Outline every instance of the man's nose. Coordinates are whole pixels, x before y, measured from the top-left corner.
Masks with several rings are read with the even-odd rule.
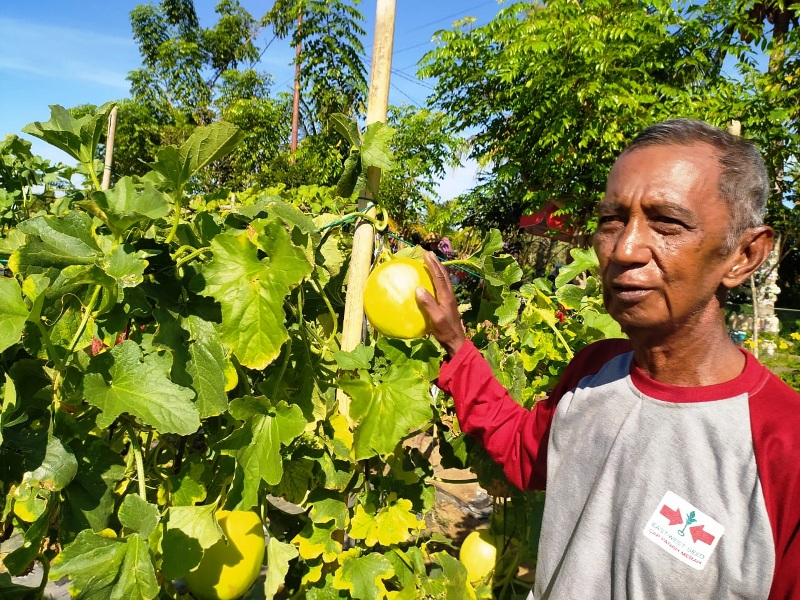
[[[635,218],[630,218],[617,237],[612,255],[612,260],[621,265],[640,264],[644,264],[650,261],[651,254],[647,224],[643,220]]]

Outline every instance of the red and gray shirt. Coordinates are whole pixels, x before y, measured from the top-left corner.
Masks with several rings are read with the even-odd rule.
[[[523,489],[547,489],[533,598],[542,599],[758,599],[781,600],[800,599],[800,396],[747,353],[745,369],[735,380],[704,387],[676,387],[650,379],[632,363],[632,349],[627,340],[606,340],[592,344],[576,355],[549,397],[529,411],[516,403],[493,375],[490,367],[470,341],[441,369],[438,385],[453,396],[462,430],[478,438],[512,483]]]

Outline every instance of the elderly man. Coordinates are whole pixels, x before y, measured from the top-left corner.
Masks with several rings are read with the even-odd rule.
[[[419,288],[417,300],[432,322],[432,332],[450,355],[440,371],[439,386],[452,394],[462,430],[477,437],[513,483],[523,489],[547,489],[535,585],[532,599],[800,599],[800,396],[729,340],[722,316],[726,292],[748,279],[770,252],[774,233],[762,221],[769,185],[762,158],[752,144],[702,122],[681,119],[662,122],[643,131],[614,163],[599,207],[594,246],[599,259],[606,308],[629,338],[596,342],[577,354],[548,398],[528,412],[512,400],[464,332],[446,273],[430,254],[425,259],[435,279],[436,299]]]

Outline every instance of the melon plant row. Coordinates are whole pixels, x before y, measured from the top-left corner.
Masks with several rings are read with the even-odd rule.
[[[266,547],[261,577],[248,593],[256,598],[328,598],[383,599],[509,597],[524,590],[516,580],[518,562],[534,563],[540,496],[510,490],[498,470],[459,431],[450,401],[434,387],[442,350],[430,339],[398,340],[370,332],[366,342],[347,354],[338,346],[352,229],[344,214],[354,204],[325,187],[239,192],[235,203],[190,193],[195,174],[230,151],[243,137],[234,126],[222,122],[198,129],[182,146],[164,146],[144,178],[120,177],[109,190],[100,190],[96,157],[111,105],[78,119],[54,105],[50,121],[33,123],[24,129],[70,154],[87,183],[76,188],[63,178],[71,175],[31,156],[29,144],[11,135],[0,148],[0,254],[5,270],[0,283],[0,535],[3,545],[0,597],[41,598],[47,581],[65,581],[74,598],[188,598],[187,580],[195,597],[237,597],[243,590],[224,592],[200,565],[205,554],[217,556],[225,519],[246,510],[256,515]],[[545,393],[576,348],[608,333],[611,324],[601,310],[596,279],[585,275],[581,286],[566,283],[593,264],[591,252],[578,250],[554,287],[547,279],[521,283],[522,269],[503,253],[500,235],[492,232],[479,253],[461,260],[482,277],[473,283],[464,321],[518,401],[530,406]],[[515,548],[512,567],[471,583],[452,541],[425,526],[436,497],[430,455],[407,441],[420,434],[430,435],[446,466],[471,467],[498,500],[491,527]],[[38,588],[25,587],[15,578],[28,572],[39,564],[44,576]],[[345,413],[336,397],[339,389],[350,399]],[[53,194],[53,181],[61,181],[63,193]]]

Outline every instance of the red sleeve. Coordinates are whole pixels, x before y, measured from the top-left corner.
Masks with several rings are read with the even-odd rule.
[[[606,340],[589,345],[576,355],[547,399],[537,402],[531,411],[519,405],[494,376],[489,365],[472,343],[468,340],[451,360],[442,364],[437,385],[453,397],[457,416],[462,430],[478,439],[492,459],[500,465],[509,481],[518,488],[544,490],[546,481],[547,448],[551,423],[559,400],[564,394],[574,388],[582,377],[595,373],[609,358],[631,349],[627,340]]]
[[[767,510],[773,530],[775,545],[775,571],[769,600],[797,600],[800,596],[800,395],[765,369],[765,376],[759,389],[749,396],[751,423],[755,456]]]

